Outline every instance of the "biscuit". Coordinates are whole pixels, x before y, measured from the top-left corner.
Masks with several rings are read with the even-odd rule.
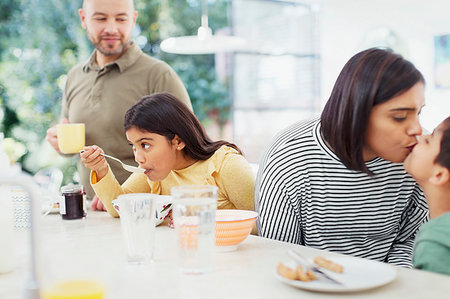
[[[308,269],[305,273],[301,265],[298,265],[296,269],[296,279],[302,281],[309,281],[314,280],[316,279],[316,275],[310,270]]]
[[[338,273],[342,273],[343,271],[343,266],[339,264],[338,264],[319,256],[318,255],[315,259],[314,257],[314,262],[319,266],[331,271],[337,272]]]
[[[291,280],[295,280],[296,278],[296,272],[292,269],[286,266],[282,263],[280,263],[277,268],[278,273],[282,276],[286,278]]]

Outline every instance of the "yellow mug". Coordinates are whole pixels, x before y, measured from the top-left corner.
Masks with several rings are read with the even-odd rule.
[[[57,133],[58,145],[61,152],[66,154],[77,153],[85,146],[85,123],[72,123],[70,124],[57,124]]]

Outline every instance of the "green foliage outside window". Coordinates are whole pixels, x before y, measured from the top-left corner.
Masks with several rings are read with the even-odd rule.
[[[0,8],[0,129],[6,136],[26,144],[27,152],[19,161],[26,171],[33,173],[44,167],[57,166],[64,170],[65,182],[71,181],[75,172],[75,158],[71,159],[59,157],[46,143],[45,139],[46,130],[58,121],[60,113],[62,93],[67,72],[76,64],[88,58],[93,49],[79,20],[78,10],[83,1],[63,0],[1,0]],[[212,117],[218,120],[221,125],[229,118],[230,100],[228,93],[227,82],[220,82],[216,77],[214,55],[176,55],[164,53],[159,50],[161,40],[170,36],[195,35],[200,24],[201,8],[200,0],[135,0],[136,9],[139,13],[137,27],[135,31],[134,38],[147,54],[164,60],[173,67],[187,87],[196,114],[203,123]],[[227,10],[230,3],[226,0],[209,1],[209,24],[213,31],[227,26]]]

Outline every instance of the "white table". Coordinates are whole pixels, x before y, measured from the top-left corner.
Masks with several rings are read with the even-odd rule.
[[[309,257],[321,255],[325,257],[336,255],[331,253],[277,241],[251,236],[241,244],[235,252],[216,252],[215,257],[215,269],[211,274],[193,276],[180,274],[175,263],[174,230],[164,227],[156,227],[158,244],[156,256],[157,261],[144,267],[128,267],[125,262],[125,252],[121,235],[120,221],[111,217],[105,212],[88,211],[87,218],[82,220],[62,220],[59,215],[48,215],[41,220],[40,259],[43,263],[40,268],[41,282],[52,275],[61,277],[74,275],[82,269],[83,274],[97,278],[107,284],[107,298],[297,298],[322,298],[326,297],[357,298],[450,298],[450,277],[422,271],[399,268],[397,278],[389,284],[381,287],[356,293],[330,294],[310,292],[291,287],[279,281],[275,276],[276,265],[285,257],[287,248],[296,248]],[[13,272],[0,275],[0,299],[21,298],[21,291],[25,278],[27,264],[28,234],[24,231],[17,234],[17,267]]]

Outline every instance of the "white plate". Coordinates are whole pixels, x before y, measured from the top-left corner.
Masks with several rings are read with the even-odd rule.
[[[45,214],[46,213],[50,214],[59,213],[59,204],[55,204],[48,202],[44,203],[42,203],[42,207],[41,212]]]
[[[47,196],[43,197],[45,199],[41,204],[41,212],[46,215],[47,214],[59,213],[59,197],[57,200],[56,198],[52,200],[50,197]]]
[[[325,280],[318,280],[307,282],[295,280],[290,280],[279,275],[277,271],[275,272],[278,279],[287,284],[298,288],[312,291],[325,292],[354,292],[382,286],[394,280],[396,276],[396,270],[390,265],[365,259],[361,259],[349,257],[337,257],[333,258],[326,258],[343,266],[344,270],[343,273],[337,273],[320,268],[327,274],[343,283],[343,285],[339,285]],[[295,269],[295,262],[285,263],[285,265]]]

